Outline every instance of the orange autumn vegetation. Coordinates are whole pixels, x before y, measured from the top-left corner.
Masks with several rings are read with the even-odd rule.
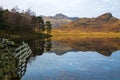
[[[78,30],[63,30],[57,29],[53,29],[52,33],[53,37],[53,39],[61,39],[66,38],[70,39],[68,38],[73,39],[71,38],[75,39],[78,39],[84,37],[120,37],[120,33],[110,32],[85,32]]]
[[[61,26],[60,28],[53,29],[52,34],[53,34],[53,38],[57,39],[68,38],[75,39],[73,38],[89,37],[120,37],[120,19],[113,17],[111,13],[106,13],[104,14],[99,16],[95,18],[79,18],[79,19],[66,24]]]

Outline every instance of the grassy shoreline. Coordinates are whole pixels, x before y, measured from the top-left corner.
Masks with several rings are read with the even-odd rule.
[[[94,38],[95,37],[99,38],[102,37],[100,38],[105,37],[111,38],[116,37],[120,37],[120,31],[119,33],[111,32],[82,32],[78,30],[68,30],[70,31],[64,30],[54,30],[52,31],[53,39],[57,39],[70,38],[78,39],[79,38],[89,37],[93,37]]]
[[[53,36],[48,34],[42,33],[24,33],[22,34],[4,34],[7,36],[1,36],[1,38],[5,38],[14,39],[21,39],[19,38],[28,39],[33,39],[44,38],[48,38]]]

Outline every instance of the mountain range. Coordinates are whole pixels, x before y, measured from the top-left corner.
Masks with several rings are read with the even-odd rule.
[[[52,23],[52,27],[59,27],[65,24],[73,21],[79,19],[78,17],[69,17],[60,13],[58,14],[57,14],[54,16],[42,16],[43,20],[46,21],[50,21]]]
[[[93,18],[80,18],[76,20],[70,22],[61,26],[60,29],[66,30],[67,28],[67,30],[70,29],[75,29],[73,30],[77,29],[75,30],[85,31],[89,31],[102,32],[100,31],[105,32],[112,32],[110,31],[115,32],[120,32],[120,19],[119,19],[115,17],[113,17],[111,13],[106,13],[104,14],[103,14],[97,17]]]
[[[43,21],[50,21],[52,23],[52,27],[55,28],[57,28],[63,30],[70,30],[74,29],[75,30],[85,31],[89,32],[87,31],[102,32],[120,32],[120,19],[119,19],[115,17],[110,13],[105,13],[97,17],[90,18],[82,17],[84,18],[73,17],[69,17],[63,14],[59,13],[59,14],[54,15],[56,16],[43,16],[41,17],[45,20]]]

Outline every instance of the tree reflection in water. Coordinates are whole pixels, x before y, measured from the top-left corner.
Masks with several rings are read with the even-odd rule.
[[[31,59],[32,59],[37,56],[40,55],[42,55],[44,51],[50,51],[51,49],[52,44],[51,43],[51,39],[49,38],[45,39],[31,40],[27,41],[29,45],[28,47],[27,47],[28,49],[30,45],[30,49],[31,49],[33,53],[31,53],[31,51],[27,50],[25,50],[25,47],[23,47],[15,53],[15,49],[16,51],[19,46],[19,48],[24,44],[19,44],[19,40],[17,41],[16,41],[18,45],[12,46],[13,45],[9,45],[3,46],[2,41],[0,41],[0,80],[20,80],[23,75],[25,74],[27,66],[27,63],[31,61]],[[22,51],[21,52],[21,53],[18,52]],[[24,49],[25,51],[23,51]]]
[[[69,39],[69,42],[68,39],[64,39],[56,41],[51,41],[51,38],[40,38],[42,39],[38,39],[34,40],[35,39],[28,40],[20,40],[22,39],[12,40],[18,45],[11,46],[10,44],[6,46],[2,45],[2,42],[0,42],[0,80],[20,80],[23,75],[25,75],[26,70],[27,66],[28,63],[32,63],[36,58],[36,56],[40,56],[45,52],[53,52],[58,55],[62,55],[65,54],[70,51],[94,51],[106,56],[111,56],[111,54],[115,51],[120,50],[120,38],[93,38],[84,38],[75,40],[73,39]],[[23,51],[24,52],[18,55],[16,54],[15,53],[16,48],[17,48],[24,44],[25,43],[19,44],[23,41],[25,41],[26,44],[27,42],[29,46],[32,51],[32,53],[29,53],[29,51],[27,50],[25,51],[28,51],[28,53],[27,53]],[[21,51],[25,48],[23,48],[19,51]]]

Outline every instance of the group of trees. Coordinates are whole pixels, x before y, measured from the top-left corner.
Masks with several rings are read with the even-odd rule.
[[[47,30],[47,31],[50,35],[51,29],[51,23],[49,21],[45,22],[44,21],[41,16],[35,16],[35,14],[29,9],[25,11],[19,12],[19,9],[16,7],[10,10],[6,9],[5,11],[4,9],[0,7],[0,30],[5,31],[11,33],[28,33],[41,32]]]

